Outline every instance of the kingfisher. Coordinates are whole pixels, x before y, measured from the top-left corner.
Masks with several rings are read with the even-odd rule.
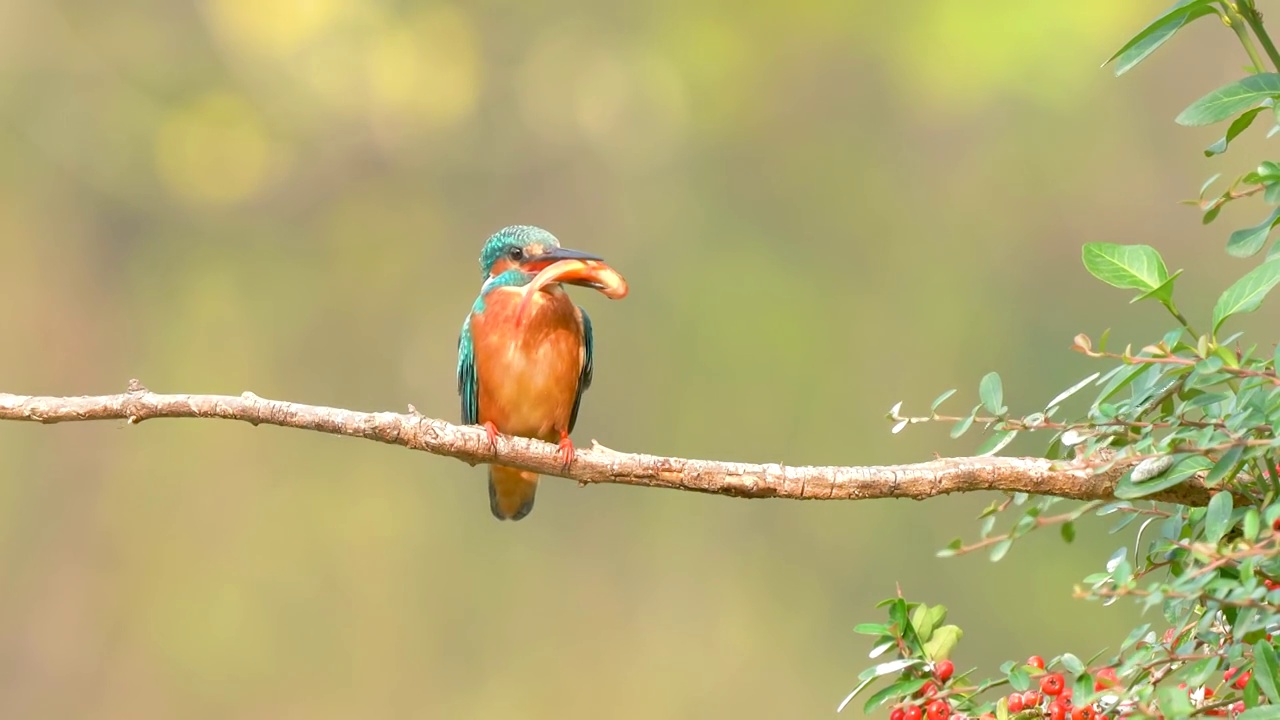
[[[575,427],[583,394],[593,380],[593,330],[588,314],[571,300],[563,283],[593,288],[614,299],[626,296],[626,282],[598,256],[561,247],[557,238],[542,228],[517,224],[500,230],[487,239],[478,258],[484,280],[477,298],[462,325],[458,343],[457,383],[463,424],[484,426],[491,444],[495,444],[499,433],[558,443],[558,456],[567,470],[576,454],[570,435]],[[489,510],[499,520],[521,520],[533,509],[539,474],[497,464],[488,467]]]

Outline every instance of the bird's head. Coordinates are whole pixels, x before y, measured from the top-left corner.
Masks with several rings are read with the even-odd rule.
[[[558,240],[546,230],[531,226],[510,226],[497,232],[487,240],[480,257],[481,273],[487,277],[486,287],[494,280],[509,273],[515,273],[511,284],[523,286],[522,297],[517,315],[519,325],[524,322],[531,299],[540,292],[558,290],[562,282],[595,289],[611,299],[619,299],[627,295],[628,287],[624,278],[598,256],[560,247]]]
[[[482,273],[486,278],[495,278],[512,270],[518,270],[532,277],[559,261],[572,260],[594,264],[603,264],[603,259],[594,255],[561,247],[557,238],[544,229],[532,226],[509,226],[492,235],[485,243],[479,260]],[[601,283],[590,273],[557,275],[556,280],[599,290],[604,289]]]

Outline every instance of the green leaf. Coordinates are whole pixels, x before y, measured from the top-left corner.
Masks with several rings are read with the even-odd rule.
[[[1205,478],[1205,484],[1211,487],[1216,485],[1228,476],[1240,461],[1244,451],[1244,445],[1235,445],[1226,451],[1222,456],[1213,466]]]
[[[1198,455],[1183,454],[1179,459],[1163,472],[1146,479],[1133,480],[1133,470],[1128,472],[1118,481],[1114,494],[1117,499],[1127,500],[1136,499],[1164,490],[1179,484],[1194,474],[1211,466],[1210,460]]]
[[[849,693],[837,707],[836,712],[839,713],[864,689],[877,679],[873,677],[863,679],[855,689]]]
[[[1280,706],[1274,705],[1266,705],[1252,708],[1237,716],[1237,720],[1280,720]]]
[[[1159,374],[1161,369],[1154,365],[1134,364],[1127,367],[1121,366],[1121,372],[1111,377],[1107,384],[1100,393],[1094,404],[1094,411],[1097,411],[1099,404],[1106,402],[1138,378],[1146,374]]]
[[[935,662],[948,658],[963,635],[963,631],[957,625],[944,625],[936,629],[931,638],[924,646],[924,653],[927,658]]]
[[[1242,524],[1242,534],[1245,539],[1250,542],[1256,541],[1260,528],[1260,516],[1256,508],[1251,507],[1246,510]]]
[[[1205,193],[1208,189],[1221,175],[1221,173],[1217,173],[1206,180],[1200,188],[1198,198],[1203,199]]]
[[[1224,136],[1204,151],[1206,158],[1225,152],[1232,141],[1250,126],[1259,113],[1266,108],[1258,107],[1244,113],[1235,119],[1230,125]]]
[[[936,411],[939,406],[947,399],[956,392],[956,389],[950,389],[939,396],[934,400],[930,407],[931,413]]]
[[[934,612],[935,608],[929,608],[926,604],[920,603],[911,614],[911,622],[922,642],[927,642],[930,638],[934,629],[941,624],[942,618],[945,618],[945,608],[942,608],[941,616]]]
[[[1001,540],[994,545],[990,553],[990,562],[997,562],[1002,559],[1011,547],[1013,541],[1008,538]]]
[[[878,664],[864,670],[858,676],[861,680],[872,679],[899,672],[908,668],[919,665],[923,665],[924,661],[917,658],[905,658]]]
[[[1216,334],[1224,321],[1236,314],[1248,313],[1258,309],[1266,295],[1280,280],[1280,260],[1268,260],[1252,270],[1237,281],[1221,295],[1214,307],[1212,332]]]
[[[1247,707],[1255,707],[1259,704],[1260,696],[1260,690],[1256,678],[1251,678],[1247,684],[1243,691],[1244,699]]]
[[[1148,298],[1154,298],[1167,305],[1170,303],[1173,293],[1173,285],[1176,278],[1182,274],[1183,270],[1179,270],[1173,273],[1158,286],[1155,288],[1131,299],[1130,304],[1135,303]]]
[[[1087,672],[1083,672],[1075,676],[1075,681],[1069,686],[1073,692],[1075,698],[1087,698],[1093,690],[1093,678],[1091,674]]]
[[[889,616],[892,624],[897,628],[902,639],[912,653],[920,652],[921,644],[918,636],[909,620],[908,610],[906,601],[900,598],[896,598],[889,602]]]
[[[1280,73],[1258,73],[1232,83],[1211,92],[1193,103],[1174,119],[1179,124],[1192,127],[1208,125],[1225,120],[1267,99],[1280,94]]]
[[[943,605],[936,605],[929,608],[926,619],[932,629],[935,629],[943,624],[947,617],[948,609]]]
[[[1194,710],[1192,706],[1186,688],[1180,689],[1170,683],[1165,683],[1157,688],[1157,700],[1161,714],[1165,717],[1181,717],[1186,718],[1191,716]]]
[[[980,400],[987,411],[994,415],[1000,415],[1004,410],[1002,399],[1002,384],[999,374],[993,371],[985,375],[980,382],[979,393]]]
[[[1280,217],[1280,208],[1275,208],[1263,222],[1255,226],[1234,231],[1230,236],[1227,242],[1226,249],[1227,253],[1235,257],[1249,257],[1260,251]]]
[[[1143,639],[1144,635],[1149,631],[1150,623],[1139,626],[1133,629],[1123,642],[1120,648],[1122,652],[1135,645],[1139,640]]]
[[[966,432],[972,425],[976,417],[977,413],[982,407],[981,405],[976,405],[969,415],[956,423],[950,432],[950,437],[954,439],[958,438]]]
[[[1004,431],[999,431],[989,436],[979,447],[974,454],[979,457],[993,456],[1011,442],[1016,436],[1019,431],[1009,430]]]
[[[878,678],[884,675],[893,674],[922,663],[917,659],[902,659],[880,664],[864,670],[859,676],[861,683],[843,699],[837,709],[837,714],[863,690]]]
[[[1085,244],[1082,249],[1082,261],[1087,271],[1102,281],[1120,289],[1135,289],[1147,293],[1160,289],[1169,278],[1164,261],[1155,249],[1146,245],[1124,245],[1097,242]],[[1171,286],[1168,291],[1171,298]]]
[[[1277,673],[1277,658],[1272,645],[1263,639],[1254,646],[1254,672],[1253,677],[1258,683],[1261,690],[1265,693],[1272,703],[1280,703],[1280,689],[1276,686],[1280,685],[1280,677]]]
[[[1194,686],[1198,686],[1207,682],[1211,676],[1217,673],[1219,658],[1215,657],[1209,657],[1183,667],[1183,676],[1188,684]]]
[[[1233,509],[1233,501],[1231,493],[1223,491],[1213,495],[1206,509],[1204,523],[1206,541],[1216,544],[1226,533]]]
[[[957,554],[957,553],[963,545],[962,538],[956,538],[949,543],[946,547],[936,553],[936,556],[942,558],[951,557]]]
[[[1074,523],[1070,522],[1064,522],[1060,529],[1061,536],[1066,543],[1071,543],[1074,541],[1076,533],[1075,532]]]
[[[864,714],[871,714],[874,709],[890,698],[899,697],[909,697],[921,688],[929,681],[924,678],[919,678],[900,681],[882,689],[869,698],[864,705]]]
[[[1064,391],[1063,391],[1053,398],[1045,407],[1046,412],[1057,407],[1061,403],[1092,382],[1100,376],[1101,372],[1096,372]]]
[[[1029,674],[1025,668],[1027,666],[1018,665],[1008,671],[1008,679],[1012,688],[1019,691],[1025,691],[1031,688],[1032,682]]]
[[[1180,29],[1195,19],[1215,12],[1211,0],[1180,0],[1154,20],[1132,38],[1103,65],[1117,61],[1114,73],[1117,77],[1133,68],[1168,40]]]
[[[1228,393],[1217,393],[1205,392],[1201,394],[1192,396],[1191,399],[1182,405],[1182,410],[1187,410],[1224,403],[1230,401],[1233,397]],[[1195,392],[1202,392],[1197,390]]]
[[[888,626],[880,623],[863,623],[856,625],[853,631],[858,634],[873,635],[887,635],[890,631]]]

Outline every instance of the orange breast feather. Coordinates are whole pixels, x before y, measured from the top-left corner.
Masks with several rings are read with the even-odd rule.
[[[563,289],[537,292],[523,324],[517,330],[516,319],[521,295],[520,288],[496,288],[485,297],[485,310],[471,318],[478,392],[479,422],[492,421],[501,433],[555,442],[568,427],[577,392],[583,361],[582,324],[576,308]]]

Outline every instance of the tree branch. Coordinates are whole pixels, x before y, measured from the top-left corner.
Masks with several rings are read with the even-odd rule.
[[[131,424],[158,418],[218,418],[364,438],[462,460],[472,465],[497,462],[505,465],[571,479],[582,484],[609,483],[673,489],[751,498],[828,499],[926,498],[957,492],[992,491],[1022,492],[1085,500],[1112,498],[1115,484],[1127,467],[1114,467],[1098,474],[1079,464],[1072,466],[1039,458],[983,457],[947,458],[921,463],[891,466],[793,466],[712,461],[616,452],[593,441],[591,449],[581,448],[567,472],[560,464],[555,445],[525,438],[500,436],[495,448],[489,444],[485,431],[477,426],[460,426],[420,415],[410,405],[408,414],[385,412],[372,413],[265,399],[246,391],[242,396],[155,394],[132,379],[127,392],[115,395],[69,397],[0,395],[0,420],[52,423],[98,420],[125,420]],[[1195,479],[1145,499],[1205,506],[1211,493]]]

